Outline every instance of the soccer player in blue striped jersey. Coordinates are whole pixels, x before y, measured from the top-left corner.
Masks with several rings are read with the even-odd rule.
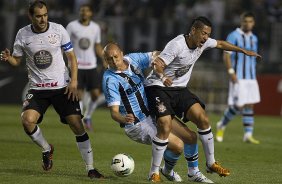
[[[242,119],[244,127],[244,134],[243,141],[248,143],[259,144],[259,141],[253,138],[254,120],[254,112],[253,108],[254,104],[260,102],[260,96],[259,89],[256,77],[256,58],[254,57],[248,56],[242,53],[234,52],[224,52],[224,61],[226,65],[227,70],[230,76],[228,103],[229,107],[225,111],[223,116],[217,125],[217,129],[216,138],[218,142],[222,142],[223,140],[224,131],[228,123],[232,120],[234,116],[238,114],[242,114]],[[258,40],[257,36],[252,33],[253,28],[255,24],[255,18],[253,14],[249,12],[246,12],[241,15],[241,27],[236,29],[227,36],[227,41],[233,44],[245,49],[250,50],[257,52],[258,48]]]
[[[165,141],[160,142],[156,136],[157,130],[148,110],[148,105],[143,83],[145,79],[144,74],[146,69],[150,68],[153,53],[134,53],[124,56],[118,45],[111,43],[104,48],[104,57],[109,66],[109,67],[105,72],[103,78],[103,89],[107,103],[110,109],[112,119],[119,123],[121,127],[123,127],[127,136],[137,142],[145,144],[152,144],[152,163],[149,175],[149,180],[153,182],[161,182],[159,171],[169,180],[179,182],[183,180],[173,169],[183,150],[187,161],[188,169],[188,179],[191,181],[206,183],[213,183],[200,172],[198,166],[198,150],[196,133],[192,131],[186,126],[175,119],[172,124],[173,131],[169,136],[169,142]],[[160,168],[163,153],[165,162],[164,166]]]

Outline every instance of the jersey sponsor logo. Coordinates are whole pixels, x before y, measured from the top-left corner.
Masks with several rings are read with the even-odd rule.
[[[142,82],[139,82],[139,83],[135,85],[131,88],[127,89],[126,92],[127,95],[132,95],[130,94],[134,93],[139,90],[142,86]]]
[[[48,68],[51,64],[52,62],[52,58],[53,60],[51,53],[45,50],[41,50],[37,52],[36,52],[33,57],[35,65],[40,69],[44,69]]]
[[[190,69],[192,65],[191,63],[190,65],[188,65],[182,68],[175,71],[175,77],[177,78],[181,77],[187,73]]]
[[[40,83],[34,84],[38,87],[57,87],[58,85],[58,81],[54,82],[46,83]]]
[[[90,46],[90,40],[87,38],[81,38],[79,41],[79,47],[83,50],[87,50]]]
[[[54,34],[50,34],[49,36],[48,34],[48,42],[51,44],[55,44],[59,42],[58,35]]]

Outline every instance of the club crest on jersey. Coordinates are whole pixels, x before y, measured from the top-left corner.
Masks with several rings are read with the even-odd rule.
[[[56,44],[58,41],[58,37],[57,39],[58,35],[54,34],[50,34],[49,36],[48,34],[48,42],[51,44]]]
[[[159,113],[164,113],[166,110],[166,106],[162,103],[164,102],[161,102],[157,104],[157,108]]]

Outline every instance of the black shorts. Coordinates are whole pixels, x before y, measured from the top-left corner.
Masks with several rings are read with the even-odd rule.
[[[205,108],[205,104],[195,95],[188,90],[188,88],[175,88],[169,87],[151,86],[147,86],[149,87],[145,87],[146,94],[148,101],[150,112],[151,112],[153,116],[160,117],[168,115],[176,116],[182,119],[182,117],[184,121],[188,121],[186,118],[186,114],[190,107],[196,103],[199,103],[203,108],[204,109]]]
[[[81,113],[79,102],[70,100],[67,98],[67,94],[64,94],[65,90],[65,88],[61,88],[63,89],[47,90],[35,90],[33,89],[29,90],[23,103],[23,107],[22,111],[24,111],[30,109],[36,110],[41,115],[37,123],[41,122],[46,111],[48,107],[52,104],[57,113],[59,114],[61,122],[67,124],[65,117],[69,115],[79,115],[83,117]]]
[[[98,72],[96,68],[92,69],[78,69],[78,89],[86,89],[87,91],[91,91],[89,90],[100,88],[101,82],[99,79],[99,77]]]

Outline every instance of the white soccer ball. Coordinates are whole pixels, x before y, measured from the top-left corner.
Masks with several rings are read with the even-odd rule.
[[[134,170],[134,165],[135,167],[134,161],[132,157],[126,154],[122,153],[123,154],[118,154],[113,157],[112,159],[111,166],[112,171],[113,169],[114,174],[120,177],[125,177],[131,175]]]

